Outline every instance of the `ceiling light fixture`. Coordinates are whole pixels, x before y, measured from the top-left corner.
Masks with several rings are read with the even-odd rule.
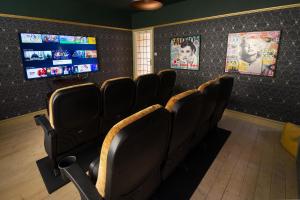
[[[161,0],[134,0],[132,2],[131,0],[130,6],[135,9],[140,10],[156,10],[162,7],[163,6],[163,2],[162,4]]]

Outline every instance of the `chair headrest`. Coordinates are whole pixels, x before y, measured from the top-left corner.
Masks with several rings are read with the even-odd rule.
[[[214,85],[218,84],[218,80],[211,80],[209,81],[208,81],[202,84],[198,87],[198,89],[202,94],[208,86]]]
[[[196,89],[192,89],[194,90],[189,90],[178,94],[170,98],[165,108],[170,112],[171,112],[175,104],[180,100],[186,97],[195,93],[196,93],[200,92]]]
[[[138,83],[142,81],[145,82],[157,81],[159,78],[157,74],[151,73],[150,74],[146,74],[138,76],[135,80],[136,83]]]
[[[234,82],[234,78],[229,76],[223,76],[219,78],[220,88],[221,88],[220,95],[223,97],[228,98],[230,97]]]
[[[159,86],[159,78],[157,74],[145,74],[147,75],[142,75],[136,78],[138,79],[135,80],[136,86],[136,94],[135,109],[139,110],[146,107],[154,104],[157,103],[157,98]]]
[[[233,82],[234,81],[234,77],[229,76],[225,75],[224,75],[220,77],[219,76],[219,81]]]
[[[79,127],[92,119],[98,118],[102,111],[101,106],[101,94],[99,88],[93,83],[85,83],[61,88],[55,91],[51,96],[49,102],[49,120],[52,127],[56,129],[66,129],[70,128]]]
[[[163,105],[165,105],[172,94],[176,80],[176,71],[167,69],[168,70],[163,70],[158,73],[158,74],[160,81],[159,85],[158,94],[159,102]]]
[[[100,88],[103,98],[103,113],[105,117],[111,117],[119,115],[123,113],[128,113],[131,111],[134,104],[135,94],[136,87],[134,82],[131,78],[127,77],[123,77],[119,78],[109,79],[102,84],[101,89]]]
[[[174,70],[168,69],[164,69],[166,70],[162,70],[158,72],[158,76],[161,78],[169,77],[167,78],[169,79],[176,79],[176,71]]]

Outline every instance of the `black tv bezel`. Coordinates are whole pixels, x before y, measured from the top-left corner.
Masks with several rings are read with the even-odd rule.
[[[99,63],[100,58],[98,56],[100,55],[98,51],[98,43],[97,38],[94,34],[94,36],[88,36],[82,35],[79,37],[93,37],[96,39],[96,43],[97,59],[98,70],[96,71],[87,72],[83,72],[75,74],[61,75],[59,75],[48,77],[49,76],[45,77],[33,78],[29,79],[27,76],[27,73],[24,64],[25,61],[23,49],[21,47],[22,40],[21,39],[21,35],[22,33],[31,34],[51,35],[55,35],[62,36],[60,35],[69,36],[79,36],[77,35],[61,34],[43,33],[22,32],[19,32],[18,31],[20,52],[22,60],[23,74],[26,81],[39,80],[47,79],[51,79],[55,80],[58,78],[62,78],[62,77],[67,79],[68,77],[72,78],[73,77],[79,76],[83,74],[85,74],[96,73],[100,71],[100,61]]]

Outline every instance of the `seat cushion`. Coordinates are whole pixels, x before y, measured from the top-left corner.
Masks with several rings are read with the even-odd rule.
[[[286,124],[282,133],[281,137],[281,141],[280,141],[282,145],[292,156],[296,158],[297,154],[298,147],[298,143],[300,138],[300,127],[294,124],[290,123],[286,123]]]

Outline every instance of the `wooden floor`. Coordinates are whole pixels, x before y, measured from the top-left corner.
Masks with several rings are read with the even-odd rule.
[[[261,200],[274,199],[297,199],[298,197],[295,160],[284,150],[280,144],[280,134],[282,130],[282,126],[275,126],[270,123],[262,123],[258,120],[242,120],[226,113],[218,126],[233,131],[221,150],[194,193],[191,199],[196,200],[208,199],[215,200],[219,199],[226,200],[230,200],[257,199]]]
[[[194,193],[191,199],[195,200],[208,199],[228,199],[232,200],[239,199],[280,199],[297,198],[296,166],[292,157],[281,148],[279,141],[281,126],[275,127],[261,125],[260,120],[253,121],[243,120],[227,111],[224,116],[220,124],[220,127],[233,131],[205,176]],[[50,195],[48,194],[38,170],[35,161],[46,156],[43,145],[43,130],[35,125],[32,117],[35,113],[9,120],[0,121],[0,199],[6,200],[15,199],[28,199],[32,200],[37,199],[80,199],[79,195],[72,184],[67,185]]]

